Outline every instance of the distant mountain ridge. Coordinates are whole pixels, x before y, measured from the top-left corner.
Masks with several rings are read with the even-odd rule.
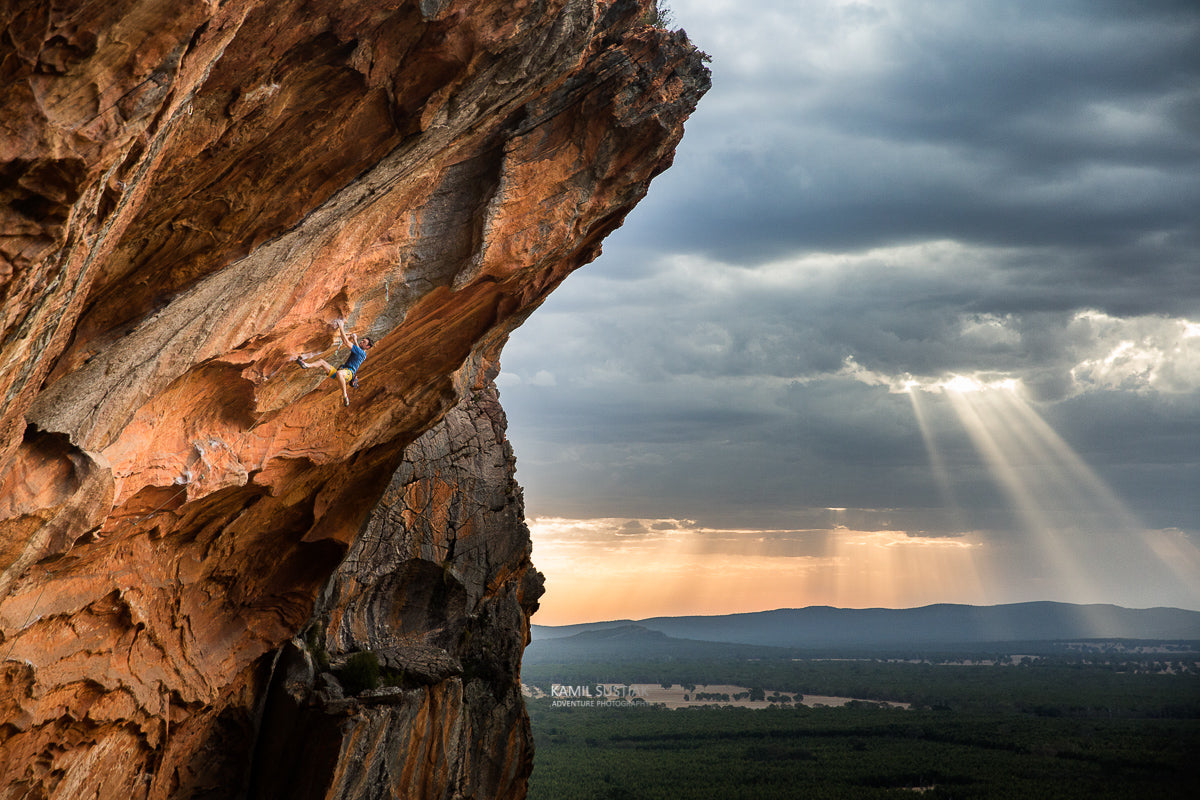
[[[674,638],[721,643],[796,648],[850,645],[856,646],[1090,639],[1200,640],[1200,612],[1173,608],[1130,609],[1108,604],[1084,605],[1045,601],[989,606],[939,604],[907,609],[845,609],[823,606],[712,616],[659,617],[640,620],[620,620],[564,626],[531,626],[534,642],[635,626]]]
[[[675,638],[635,623],[626,623],[580,631],[566,636],[536,639],[527,646],[522,660],[525,665],[556,662],[699,659],[744,658],[775,658],[791,656],[794,651],[788,648]]]

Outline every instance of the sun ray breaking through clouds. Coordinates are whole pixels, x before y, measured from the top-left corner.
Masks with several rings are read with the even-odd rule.
[[[1111,597],[1111,587],[1121,569],[1137,566],[1139,573],[1150,575],[1167,573],[1185,586],[1200,586],[1195,550],[1182,539],[1147,530],[1117,495],[1019,394],[1019,384],[1009,383],[988,386],[972,379],[952,380],[943,384],[953,409],[998,483],[1003,487],[1023,525],[1024,533],[1046,558],[1049,583],[1046,596],[1057,595],[1072,602],[1099,603]]]
[[[909,381],[905,387],[930,463],[930,467],[940,498],[950,517],[951,528],[962,531],[966,529],[965,518],[956,496],[950,474],[926,414],[920,392],[915,391],[916,381]]]
[[[1019,380],[955,376],[924,384],[910,379],[904,384],[949,524],[938,536],[890,526],[905,518],[882,509],[812,508],[801,516],[811,527],[792,529],[714,528],[686,519],[534,517],[529,523],[536,543],[535,558],[555,598],[553,610],[542,614],[546,624],[667,615],[732,613],[785,606],[896,607],[942,602],[1010,602],[1014,585],[1040,598],[1082,603],[1109,603],[1125,568],[1184,586],[1200,587],[1200,552],[1182,531],[1148,531],[1119,497],[1022,396]],[[966,514],[955,501],[955,471],[948,465],[926,405],[925,395],[942,396],[1019,522],[1007,539],[969,529]],[[1120,600],[1139,607],[1139,587],[1133,585]],[[873,520],[888,527],[867,529],[861,524]]]
[[[998,390],[965,391],[952,388],[948,393],[953,407],[968,434],[995,477],[1010,498],[1034,546],[1038,548],[1053,570],[1052,577],[1065,584],[1066,596],[1091,599],[1094,590],[1062,537],[1062,525],[1065,521],[1059,514],[1067,509],[1060,505],[1052,505],[1042,491],[1047,484],[1044,466],[1028,459],[1018,435],[1000,423],[1000,418],[982,397]],[[1071,503],[1078,509],[1079,503]]]
[[[986,3],[959,14],[930,2],[762,0],[749,15],[730,2],[671,0],[677,21],[713,60],[714,86],[691,119],[673,163],[588,268],[572,276],[508,342],[499,379],[535,532],[535,563],[549,575],[540,621],[660,613],[716,613],[810,603],[847,605],[1084,600],[1200,609],[1200,240],[1200,141],[1191,111],[1200,97],[1200,8],[1194,3]],[[568,535],[543,522],[557,517],[598,526]],[[675,525],[683,515],[703,524]]]

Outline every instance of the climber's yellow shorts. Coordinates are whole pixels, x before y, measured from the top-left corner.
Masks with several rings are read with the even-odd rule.
[[[339,369],[330,367],[328,372],[328,376],[332,377],[340,373],[346,382],[348,383],[352,381],[354,377],[354,371],[349,369],[343,368]]]

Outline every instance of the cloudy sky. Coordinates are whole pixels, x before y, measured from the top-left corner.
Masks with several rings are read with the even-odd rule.
[[[961,3],[908,0],[670,0],[675,20],[712,59],[713,88],[689,123],[675,162],[593,264],[578,272],[515,334],[504,352],[500,384],[534,537],[534,562],[548,577],[540,624],[814,605],[908,607],[937,602],[994,603],[1044,599],[1200,609],[1200,10],[1193,1],[989,0]]]

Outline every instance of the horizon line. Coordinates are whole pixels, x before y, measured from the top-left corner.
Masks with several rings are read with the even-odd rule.
[[[940,607],[985,608],[998,608],[1027,605],[1054,605],[1084,608],[1108,607],[1128,611],[1143,611],[1166,610],[1200,614],[1200,609],[1193,609],[1176,606],[1155,606],[1137,607],[1125,606],[1115,603],[1081,603],[1057,600],[1031,600],[1002,603],[981,604],[946,602],[904,607],[869,606],[865,607],[818,605],[783,607],[715,614],[658,615],[639,618],[617,618],[555,624],[540,624],[536,622],[536,611],[530,618],[530,627],[551,628],[563,628],[577,626],[616,623],[637,623],[661,619],[683,619],[687,618],[708,619],[757,615],[788,611],[800,611],[814,609],[827,609],[837,611],[912,611]]]

